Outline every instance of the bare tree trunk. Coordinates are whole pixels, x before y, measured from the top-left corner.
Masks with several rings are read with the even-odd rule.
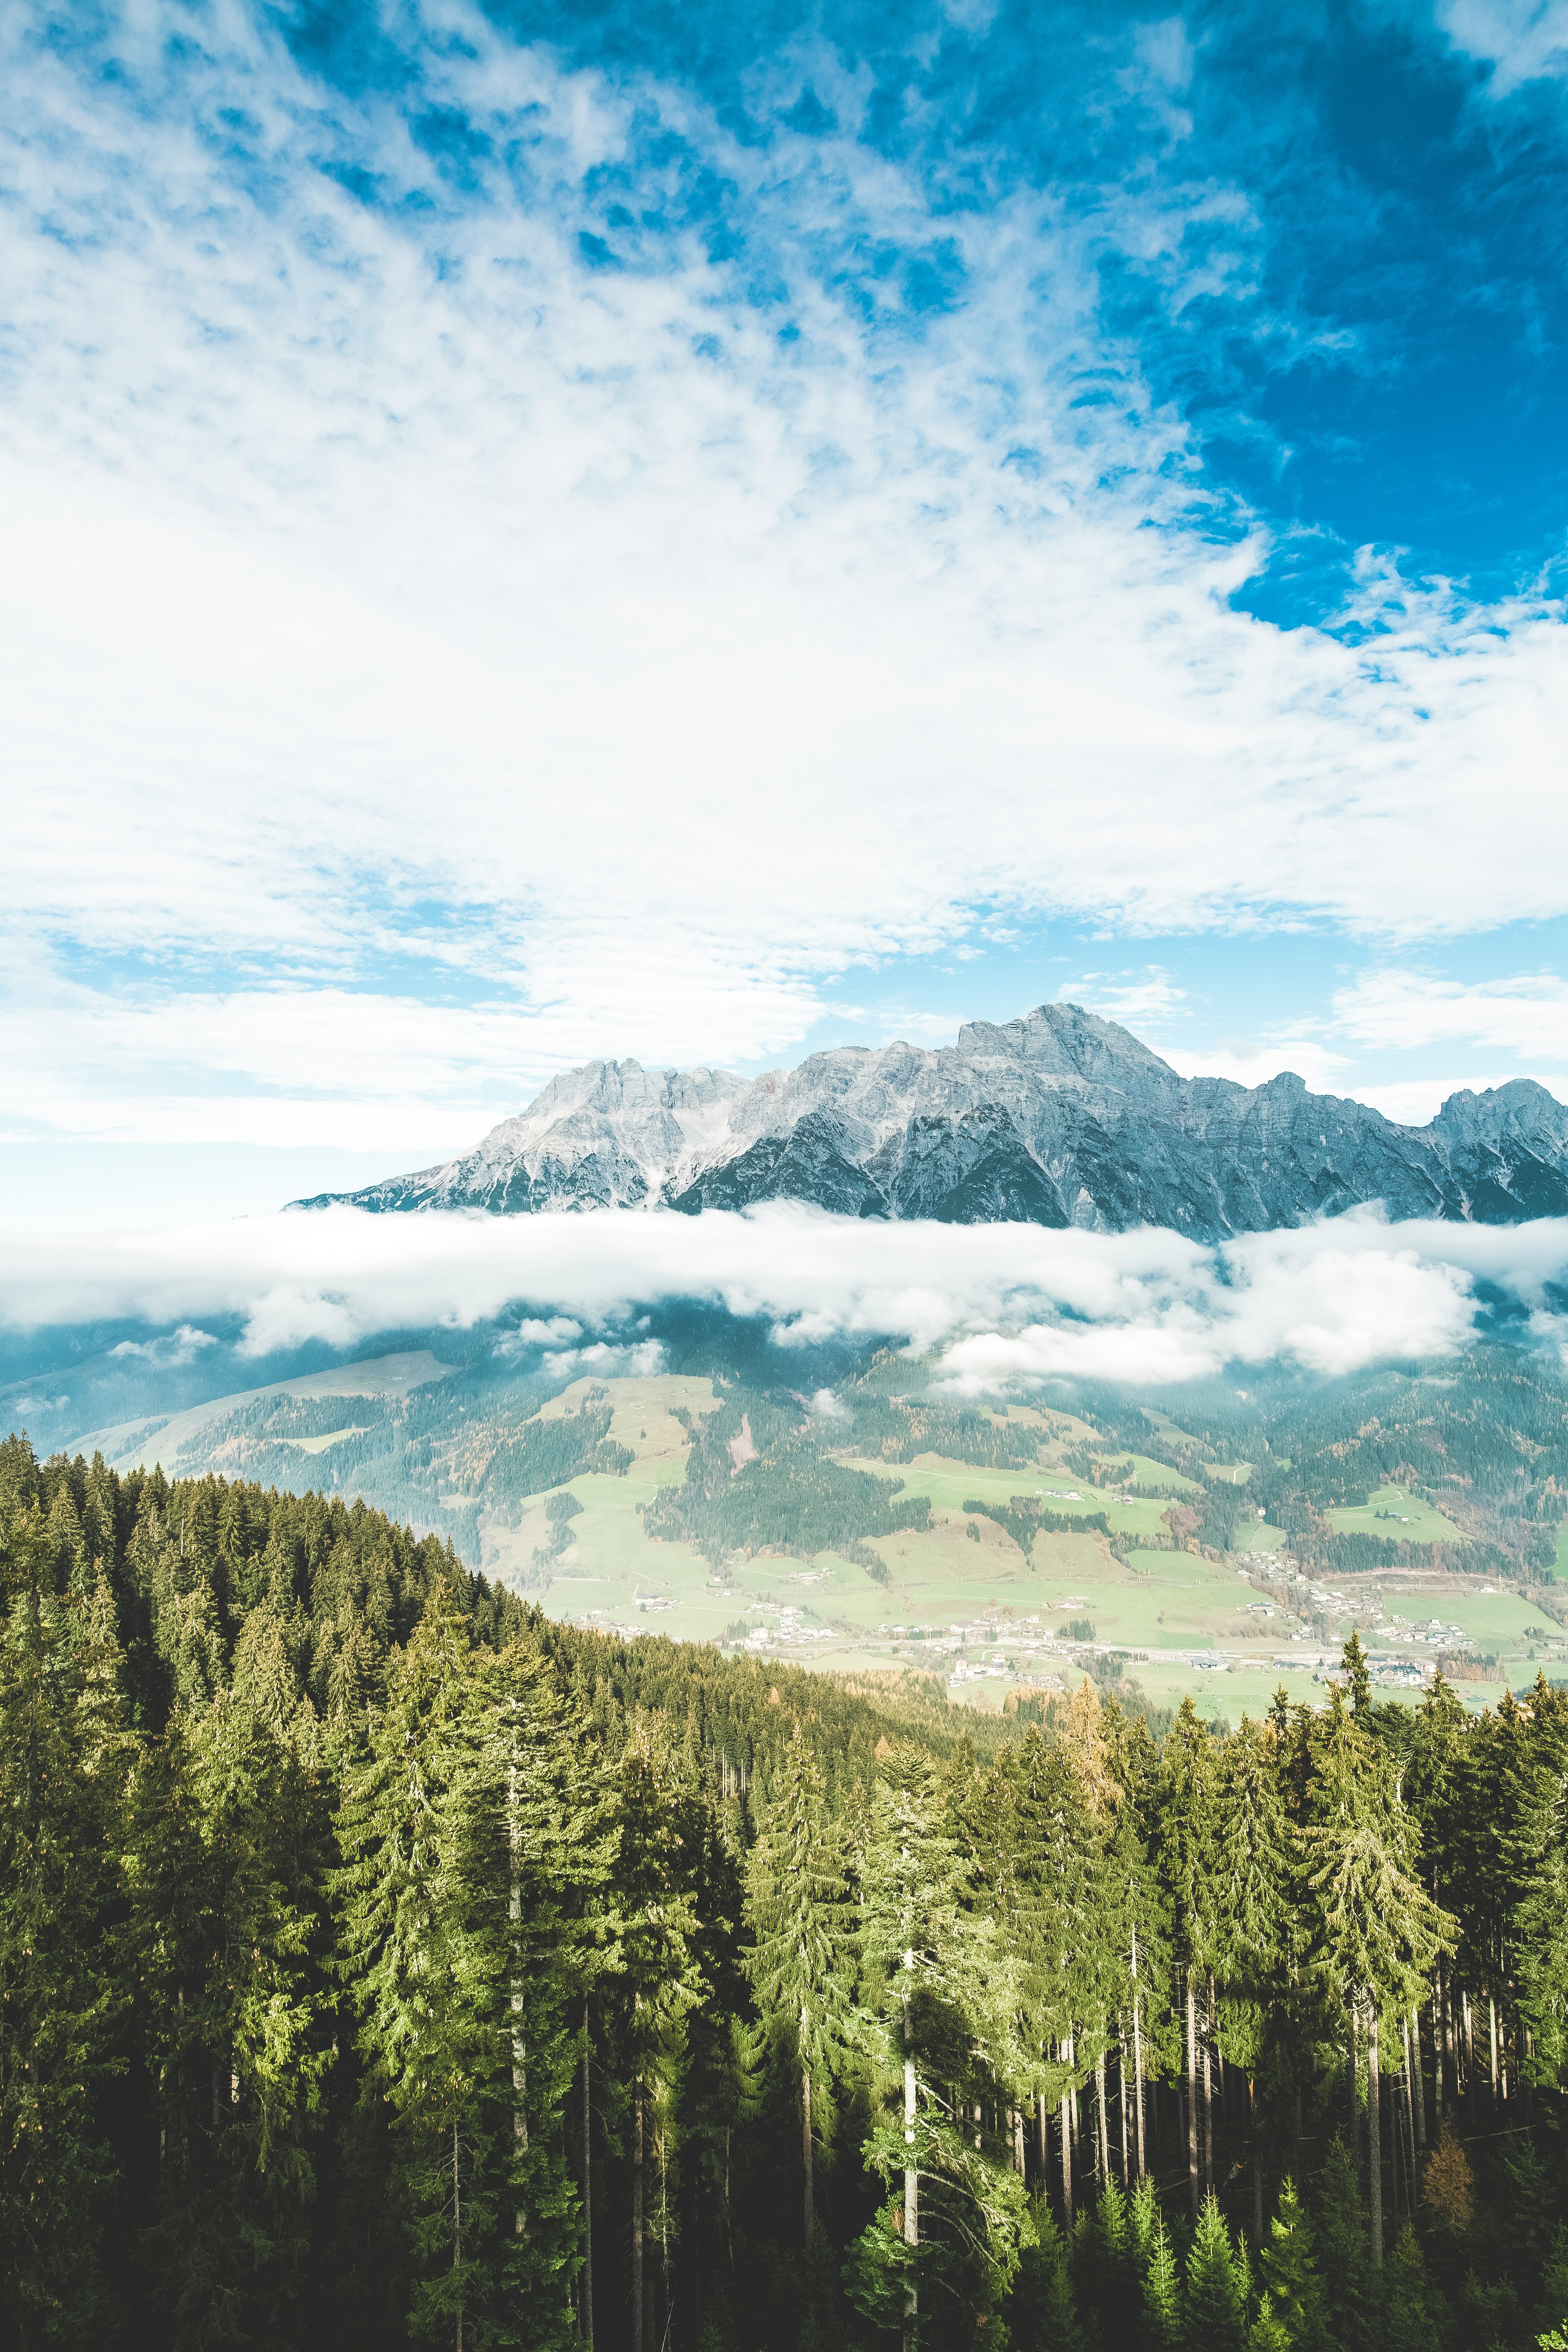
[[[1146,2120],[1139,1999],[1135,1991],[1133,2009],[1133,2043],[1137,2172],[1141,2182],[1146,2176]]]
[[[584,2016],[583,2098],[583,2182],[584,2251],[584,2333],[588,2352],[593,2352],[594,2337],[591,2126],[589,2006],[585,1999]]]
[[[1211,2077],[1212,2055],[1206,2034],[1207,2021],[1205,2017],[1205,2038],[1202,2047],[1201,2072],[1203,2125],[1203,2174],[1205,2191],[1212,2189],[1214,2178],[1213,2157],[1213,2095]]]
[[[809,2068],[803,2068],[802,2080],[803,2104],[804,2231],[804,2244],[809,2251],[814,2232],[814,2195],[811,2102],[811,2076]]]
[[[1186,1984],[1186,2106],[1188,2168],[1192,2215],[1194,2222],[1198,2217],[1200,2200],[1198,2142],[1196,2032],[1195,2000],[1190,1970]]]
[[[1375,2005],[1369,2011],[1368,2054],[1368,2079],[1369,2175],[1372,2259],[1373,2266],[1381,2269],[1384,2259],[1384,2243],[1381,2153],[1381,2080],[1378,2059],[1378,2021]]]
[[[526,2053],[521,2021],[524,2004],[521,1979],[514,1974],[510,1989],[514,2156],[520,2164],[526,2156],[528,2145],[526,2112]],[[512,1869],[509,1898],[509,1921],[520,1924],[521,1913],[520,1865],[521,1838],[516,1817],[516,1770],[509,1772],[509,1838]],[[525,2229],[525,2212],[521,2200],[514,2215],[515,2234],[521,2236]]]
[[[454,2123],[452,2140],[452,2171],[454,2200],[454,2247],[453,2270],[459,2273],[461,2261],[461,2220],[459,2141],[458,2126]],[[459,2297],[456,2316],[456,2352],[463,2352],[463,2307]]]
[[[1463,2041],[1465,2056],[1464,2070],[1464,2089],[1468,2095],[1473,2082],[1475,2066],[1474,2043],[1474,2016],[1467,1989],[1461,1995],[1463,2016]]]
[[[1101,2184],[1108,2182],[1110,2176],[1107,2110],[1106,2068],[1104,2054],[1102,2051],[1096,2064],[1096,2089],[1098,2117],[1099,2167]]]
[[[1121,2180],[1124,2189],[1130,2186],[1130,2126],[1125,2040],[1118,2037],[1118,2074],[1121,2141]]]
[[[644,2123],[643,2087],[639,2079],[634,2086],[634,2140],[633,2161],[632,2250],[633,2352],[644,2352]]]
[[[1497,2018],[1495,1998],[1489,1990],[1488,2000],[1489,2031],[1490,2089],[1494,2108],[1499,2100],[1499,2049]]]
[[[1059,2116],[1061,2148],[1061,2175],[1065,2222],[1069,2233],[1073,2223],[1073,2182],[1069,2095],[1064,2089]]]
[[[1042,2182],[1048,2177],[1048,2121],[1045,2096],[1043,2089],[1037,2094],[1038,2151]]]
[[[912,2254],[919,2245],[919,2175],[916,2147],[916,2076],[907,1992],[903,2006],[904,2079],[904,2118],[907,2163],[904,2173],[904,2238]],[[912,2268],[906,2296],[904,2318],[904,2352],[914,2352],[918,2342],[918,2287]],[[905,1968],[911,1966],[911,1955],[905,1954]]]
[[[1350,2105],[1349,2125],[1349,2146],[1352,2163],[1359,2172],[1360,2158],[1359,2080],[1358,2041],[1355,2012],[1352,2007],[1350,2022],[1350,2051],[1348,2081]]]
[[[1013,2122],[1016,2169],[1021,2180],[1026,2178],[1026,2156],[1024,2112],[1020,2107],[1013,2110]]]
[[[1416,2011],[1414,2052],[1409,2020],[1404,2022],[1405,2074],[1407,2116],[1413,2172],[1418,2138],[1424,2143],[1424,2132],[1420,2130],[1421,2110],[1424,2106],[1424,2095],[1421,2091],[1419,2069],[1419,2019]]]

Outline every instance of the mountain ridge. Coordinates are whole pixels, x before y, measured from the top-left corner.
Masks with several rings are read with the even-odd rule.
[[[1016,1221],[1104,1232],[1156,1224],[1207,1240],[1291,1225],[1376,1200],[1394,1214],[1502,1223],[1568,1212],[1568,1109],[1531,1079],[1451,1096],[1426,1128],[1404,1127],[1352,1098],[1314,1095],[1289,1071],[1252,1088],[1221,1077],[1184,1078],[1131,1033],[1077,1005],[1053,1003],[1004,1024],[965,1023],[953,1047],[839,1046],[750,1081],[713,1066],[649,1072],[637,1059],[593,1061],[553,1079],[533,1101],[456,1160],[353,1192],[291,1202],[299,1210],[346,1203],[380,1213],[476,1208],[500,1215],[626,1206],[692,1213],[789,1199],[858,1216],[967,1223]]]

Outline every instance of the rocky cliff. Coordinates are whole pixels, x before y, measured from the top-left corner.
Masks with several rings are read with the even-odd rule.
[[[1361,1202],[1383,1201],[1391,1213],[1504,1223],[1568,1212],[1568,1109],[1531,1081],[1450,1097],[1429,1127],[1405,1128],[1352,1100],[1311,1094],[1288,1072],[1254,1089],[1217,1077],[1185,1080],[1126,1030],[1072,1005],[1052,1003],[1005,1024],[967,1024],[953,1048],[841,1048],[749,1083],[721,1070],[647,1072],[637,1061],[592,1063],[558,1079],[462,1159],[354,1192],[295,1204],[311,1209],[339,1199],[374,1212],[477,1207],[499,1213],[621,1205],[696,1212],[790,1198],[853,1215],[973,1223],[1010,1220],[1112,1232],[1152,1223],[1209,1239],[1295,1224]]]

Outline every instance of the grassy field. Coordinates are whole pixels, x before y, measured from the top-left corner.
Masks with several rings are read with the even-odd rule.
[[[1446,1622],[1460,1625],[1479,1652],[1500,1655],[1510,1649],[1525,1649],[1531,1628],[1539,1628],[1547,1635],[1561,1639],[1563,1631],[1529,1601],[1513,1592],[1445,1594],[1429,1601],[1413,1596],[1401,1601],[1390,1596],[1390,1605],[1412,1620],[1437,1614]]]
[[[1287,1612],[1265,1615],[1248,1577],[1248,1550],[1282,1550],[1282,1532],[1262,1522],[1243,1528],[1239,1549],[1220,1564],[1184,1552],[1142,1551],[1124,1566],[1098,1530],[1038,1536],[1028,1559],[1002,1528],[963,1511],[971,1498],[996,1505],[1023,1494],[1071,1518],[1105,1509],[1113,1531],[1156,1534],[1167,1505],[1090,1488],[1061,1470],[992,1471],[927,1454],[910,1465],[855,1462],[931,1501],[933,1527],[879,1540],[869,1548],[888,1579],[830,1552],[808,1560],[778,1554],[735,1560],[717,1572],[688,1545],[649,1542],[637,1507],[684,1475],[689,1440],[672,1408],[700,1415],[717,1402],[708,1381],[667,1377],[601,1384],[613,1411],[611,1435],[636,1457],[626,1477],[578,1476],[570,1489],[584,1506],[569,1550],[542,1571],[532,1558],[549,1540],[542,1495],[517,1528],[484,1524],[485,1567],[538,1595],[552,1614],[714,1642],[765,1635],[768,1654],[840,1671],[905,1666],[967,1675],[955,1687],[967,1702],[994,1708],[1013,1682],[1073,1683],[1089,1656],[1067,1628],[1089,1623],[1094,1644],[1131,1654],[1131,1671],[1154,1702],[1175,1705],[1189,1691],[1205,1716],[1261,1715],[1282,1681],[1292,1701],[1323,1698],[1320,1654],[1334,1655],[1349,1620],[1322,1641]],[[1529,1629],[1562,1633],[1517,1594],[1479,1592],[1458,1580],[1406,1594],[1389,1588],[1387,1604],[1414,1622],[1437,1614],[1485,1653],[1506,1656],[1510,1679],[1529,1683]],[[1335,1513],[1335,1523],[1389,1530],[1375,1508],[1401,1508],[1417,1540],[1457,1533],[1441,1514],[1386,1488],[1366,1511]],[[582,1381],[544,1410],[552,1415],[578,1408],[599,1383]],[[1149,1482],[1175,1483],[1175,1475],[1151,1462],[1138,1466]],[[1495,1698],[1500,1685],[1476,1685],[1472,1699]],[[1377,1587],[1367,1585],[1367,1616],[1375,1618]]]
[[[71,1451],[89,1456],[100,1450],[110,1466],[122,1473],[139,1466],[150,1469],[159,1461],[171,1473],[177,1450],[209,1424],[267,1396],[403,1398],[413,1389],[450,1376],[450,1370],[426,1349],[374,1359],[210,1400],[170,1418],[134,1422],[92,1432],[72,1442]],[[317,1454],[353,1427],[352,1410],[344,1412],[344,1426],[331,1436],[289,1441],[303,1453]]]
[[[1284,1550],[1288,1540],[1285,1531],[1269,1522],[1255,1520],[1239,1526],[1236,1533],[1235,1549],[1238,1551],[1260,1551],[1279,1552]]]
[[[1365,1507],[1331,1509],[1326,1516],[1336,1533],[1363,1533],[1401,1541],[1422,1542],[1467,1540],[1463,1530],[1436,1507],[1397,1486],[1384,1486],[1372,1494]]]
[[[1284,1551],[1283,1532],[1263,1521],[1242,1526],[1237,1550],[1219,1564],[1184,1552],[1141,1549],[1124,1565],[1098,1529],[1039,1535],[1028,1559],[1001,1527],[963,1511],[970,1499],[999,1507],[1022,1495],[1074,1521],[1103,1510],[1114,1534],[1160,1536],[1168,1501],[1091,1487],[1060,1466],[994,1471],[929,1454],[908,1465],[839,1457],[931,1500],[933,1526],[872,1543],[876,1571],[835,1554],[740,1558],[717,1570],[689,1544],[648,1541],[640,1507],[684,1478],[690,1441],[675,1411],[701,1417],[719,1402],[707,1378],[581,1380],[542,1409],[546,1419],[579,1410],[593,1396],[612,1407],[610,1436],[634,1456],[626,1476],[578,1475],[569,1487],[582,1507],[565,1552],[553,1558],[544,1493],[529,1499],[517,1526],[480,1514],[482,1566],[563,1619],[717,1643],[763,1639],[768,1654],[822,1668],[963,1671],[952,1687],[966,1702],[994,1709],[1013,1683],[1073,1684],[1097,1647],[1130,1654],[1130,1670],[1155,1703],[1175,1704],[1189,1692],[1205,1716],[1261,1715],[1282,1680],[1292,1699],[1322,1699],[1319,1635],[1284,1611],[1266,1617],[1248,1576],[1248,1552]],[[1404,1593],[1392,1581],[1381,1597],[1412,1623],[1440,1616],[1521,1687],[1533,1678],[1532,1646],[1553,1671],[1563,1671],[1563,1632],[1519,1593],[1477,1590],[1476,1580],[1439,1580]],[[355,1396],[403,1395],[446,1370],[424,1352],[380,1359],[279,1384],[278,1392],[343,1397],[343,1430],[353,1428]],[[144,1423],[100,1432],[91,1440],[120,1465],[172,1459],[179,1444],[260,1391],[215,1400],[143,1434]],[[1362,1510],[1332,1512],[1333,1526],[1426,1541],[1459,1535],[1442,1513],[1389,1486]],[[1068,1417],[1014,1412],[1077,1447],[1093,1433]],[[1191,1486],[1163,1465],[1135,1457],[1141,1484]],[[342,1431],[293,1442],[303,1455],[323,1454]],[[1477,1704],[1500,1694],[1495,1683],[1468,1693]],[[1344,1630],[1337,1624],[1321,1646],[1332,1655]],[[1364,1580],[1369,1615],[1375,1615],[1376,1580]],[[1558,1557],[1568,1580],[1568,1522]]]
[[[846,1454],[842,1458],[852,1466],[902,1479],[904,1494],[928,1496],[935,1509],[959,1514],[969,1498],[1004,1507],[1015,1495],[1039,1500],[1045,1509],[1075,1518],[1105,1510],[1111,1531],[1152,1536],[1163,1532],[1163,1514],[1171,1507],[1170,1501],[1125,1497],[1112,1488],[1100,1491],[1059,1471],[978,1468],[930,1454],[918,1455],[912,1465],[898,1465]],[[1176,1473],[1162,1472],[1167,1482],[1175,1483]]]

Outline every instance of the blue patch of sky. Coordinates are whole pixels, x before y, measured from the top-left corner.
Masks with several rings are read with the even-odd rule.
[[[1120,1021],[1185,1067],[1202,1069],[1207,1055],[1255,1054],[1269,1071],[1291,1067],[1290,1040],[1304,1041],[1342,1058],[1342,1076],[1327,1082],[1346,1093],[1489,1066],[1493,1076],[1531,1075],[1531,1060],[1455,1039],[1411,1047],[1363,1043],[1337,1028],[1332,1000],[1367,973],[1391,966],[1468,988],[1563,969],[1568,959],[1568,919],[1511,924],[1444,942],[1439,951],[1419,946],[1373,952],[1323,924],[1300,922],[1266,930],[1127,936],[1074,921],[998,925],[1013,936],[995,940],[978,924],[961,958],[949,947],[900,960],[895,968],[848,973],[826,992],[830,1008],[815,1023],[802,1050],[881,1043],[901,1034],[922,1045],[952,1043],[964,1020],[1008,1021],[1040,1003],[1066,997]]]
[[[816,231],[816,266],[864,323],[905,333],[963,303],[964,266],[942,218],[984,212],[1018,189],[1046,193],[1092,237],[1104,338],[1124,351],[1153,404],[1183,416],[1197,437],[1208,484],[1244,501],[1275,526],[1276,553],[1237,601],[1280,625],[1333,622],[1345,603],[1355,549],[1400,550],[1409,573],[1451,577],[1487,599],[1556,576],[1568,527],[1568,114],[1562,84],[1532,81],[1494,100],[1480,65],[1453,49],[1427,7],[1194,5],[1162,22],[1122,0],[1043,8],[1017,0],[963,24],[938,5],[772,4],[737,10],[725,0],[561,7],[556,0],[491,0],[490,22],[520,42],[544,42],[564,63],[689,87],[739,142],[840,137],[833,75],[854,88],[854,136],[920,176],[933,234],[904,247],[870,237],[850,215]],[[585,188],[581,249],[587,268],[650,265],[673,236],[705,230],[712,260],[743,260],[731,188],[689,140],[652,120],[625,165]],[[332,2],[274,18],[300,60],[352,94],[403,88],[411,64],[379,7]],[[486,142],[458,118],[421,113],[414,127],[453,202],[461,202]],[[1173,249],[1148,254],[1119,233],[1115,207],[1129,196],[1172,221]],[[752,293],[764,305],[785,295],[759,253]]]

